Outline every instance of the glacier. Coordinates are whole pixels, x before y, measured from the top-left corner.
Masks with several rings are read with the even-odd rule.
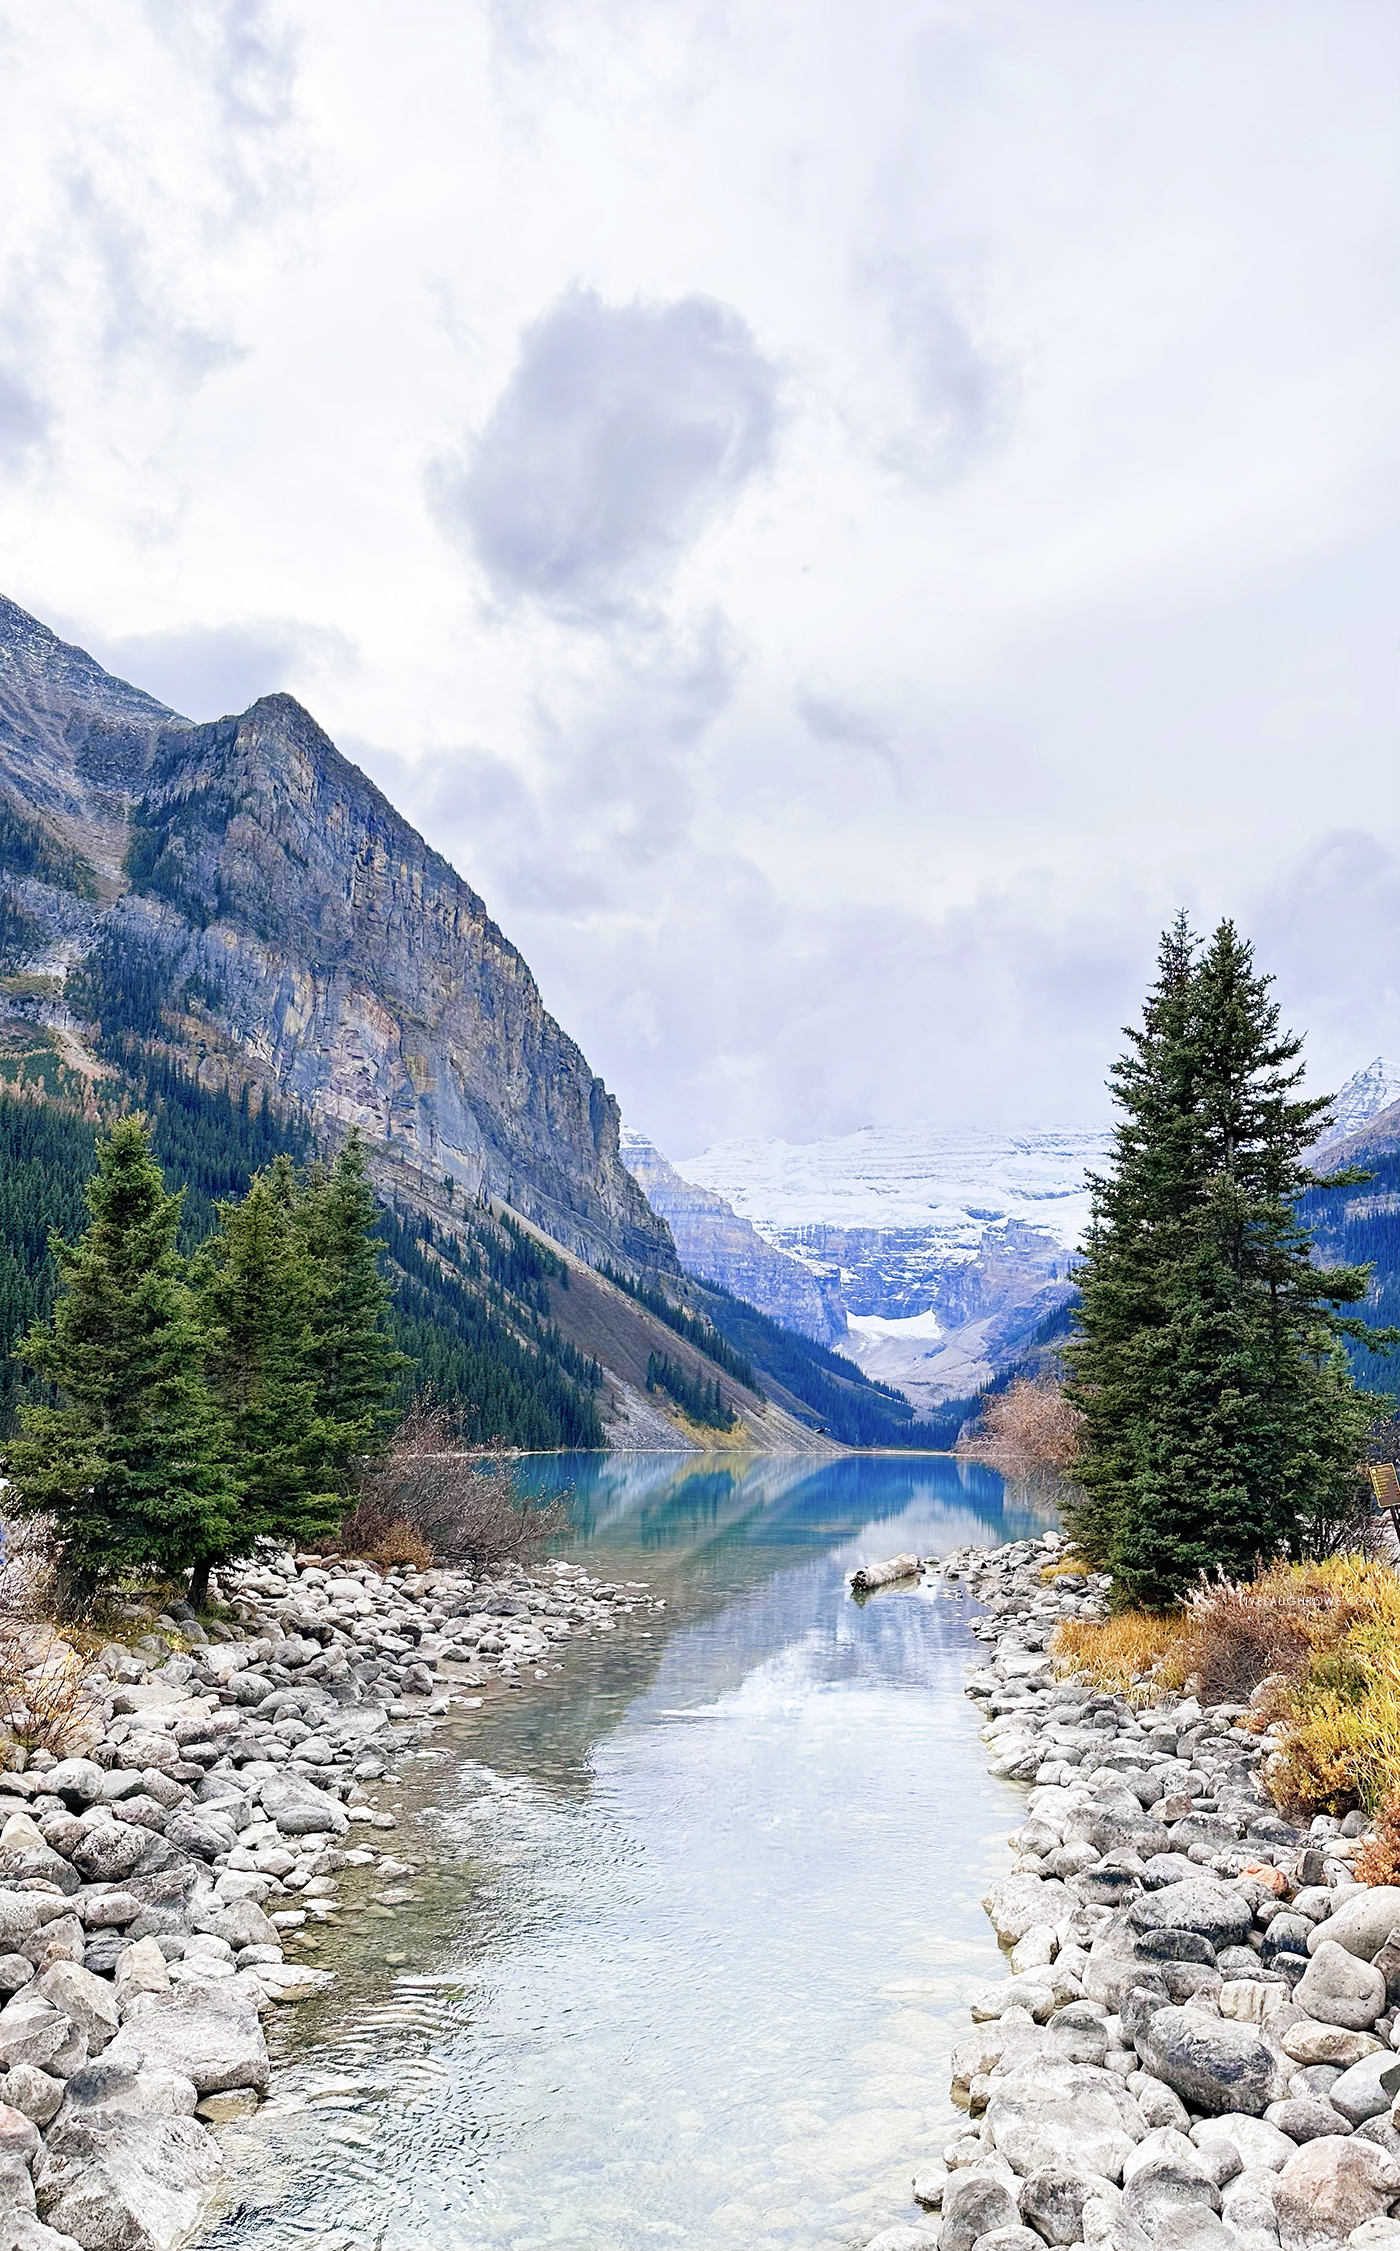
[[[1105,1170],[1112,1150],[1112,1126],[1106,1122],[993,1132],[951,1131],[932,1125],[865,1129],[802,1143],[752,1137],[717,1143],[695,1156],[658,1161],[671,1177],[673,1210],[683,1181],[717,1201],[712,1209],[690,1206],[682,1260],[695,1271],[708,1271],[699,1236],[722,1220],[733,1238],[737,1219],[785,1262],[765,1266],[750,1254],[743,1293],[781,1320],[800,1294],[790,1261],[805,1269],[820,1289],[829,1340],[844,1316],[839,1346],[871,1375],[904,1391],[919,1409],[968,1394],[1024,1352],[1038,1324],[1070,1296],[1073,1256],[1089,1222],[1092,1174]],[[1400,1100],[1400,1066],[1379,1056],[1338,1090],[1319,1150]]]

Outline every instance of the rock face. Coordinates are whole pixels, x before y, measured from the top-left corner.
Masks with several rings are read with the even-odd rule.
[[[673,1271],[674,1246],[618,1154],[618,1105],[544,1007],[528,967],[472,891],[288,695],[267,696],[242,715],[196,726],[119,680],[10,603],[0,600],[0,790],[27,831],[7,848],[3,884],[36,931],[35,954],[72,962],[100,942],[157,979],[163,999],[203,1010],[203,1036],[214,1030],[333,1133],[355,1124],[384,1159],[502,1197],[575,1251]]]
[[[822,1344],[845,1347],[848,1342],[845,1311],[837,1276],[815,1272],[795,1257],[771,1245],[719,1195],[682,1177],[646,1136],[624,1126],[620,1144],[622,1160],[643,1189],[654,1211],[667,1222],[683,1267],[690,1273],[714,1282],[788,1326]]]

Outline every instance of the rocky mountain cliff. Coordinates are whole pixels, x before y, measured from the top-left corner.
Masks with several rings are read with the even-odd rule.
[[[267,696],[241,715],[196,726],[120,680],[12,604],[0,599],[0,928],[9,1008],[56,1022],[152,1034],[208,1077],[234,1064],[304,1107],[313,1124],[333,1136],[355,1124],[401,1190],[417,1176],[437,1201],[449,1176],[454,1197],[500,1196],[576,1252],[674,1272],[675,1248],[618,1154],[619,1108],[543,1005],[529,968],[474,893],[288,695]]]
[[[719,1285],[800,1334],[828,1346],[846,1339],[846,1316],[837,1276],[816,1273],[798,1259],[773,1247],[720,1196],[683,1178],[655,1146],[639,1131],[623,1126],[620,1145],[623,1161],[643,1188],[653,1209],[668,1222],[684,1270]]]

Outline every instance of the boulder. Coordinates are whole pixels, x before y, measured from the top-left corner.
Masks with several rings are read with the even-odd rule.
[[[1272,1917],[1264,1932],[1260,1958],[1265,1966],[1274,1966],[1279,1955],[1288,1952],[1306,1955],[1315,1925],[1303,1915],[1284,1912]]]
[[[1066,2246],[1083,2240],[1083,2205],[1092,2198],[1106,2199],[1116,2204],[1120,2191],[1102,2176],[1092,2175],[1071,2166],[1056,2165],[1039,2168],[1020,2184],[1017,2201],[1023,2219],[1045,2243]]]
[[[130,1892],[118,1888],[79,1896],[78,1913],[85,1928],[89,1930],[103,1930],[118,1929],[135,1920],[141,1911],[140,1903]]]
[[[1282,2036],[1284,2054],[1301,2066],[1336,2065],[1344,2071],[1368,2056],[1384,2050],[1386,2044],[1373,2034],[1309,2020],[1289,2025]]]
[[[1138,2176],[1160,2166],[1174,2167],[1190,2179],[1205,2183],[1213,2193],[1221,2186],[1218,2176],[1222,2169],[1221,2162],[1214,2162],[1175,2128],[1153,2130],[1135,2149],[1124,2167],[1123,2182],[1125,2193]],[[1213,2194],[1205,2199],[1215,2209],[1219,2197]],[[1241,2169],[1236,2154],[1232,2172]]]
[[[1144,2137],[1141,2116],[1122,2083],[1111,2073],[1084,2065],[1013,2074],[993,2087],[985,2117],[993,2145],[1022,2177],[1050,2166],[1067,2167],[1117,2181],[1131,2150]]]
[[[139,1993],[169,1994],[171,1985],[167,1963],[156,1938],[151,1936],[126,1946],[118,1958],[115,1973],[115,1988],[118,2004],[123,2009]]]
[[[1299,2004],[1315,2020],[1353,2030],[1368,2030],[1385,2008],[1386,1976],[1356,1953],[1325,1937],[1311,1950],[1312,1958],[1295,1994]]]
[[[127,2065],[110,2063],[105,2057],[100,2062],[82,2068],[68,2083],[55,2137],[76,2117],[93,2126],[108,2123],[121,2116],[193,2116],[199,2097],[191,2080],[167,2070],[138,2071]]]
[[[1345,2135],[1350,2129],[1328,2100],[1320,2096],[1290,2096],[1269,2105],[1265,2115],[1267,2120],[1300,2145],[1319,2139]]]
[[[226,1901],[219,1901],[192,1910],[190,1920],[195,1930],[219,1937],[235,1950],[250,1945],[276,1945],[279,1931],[251,1898]]]
[[[1279,2089],[1275,2057],[1251,2028],[1226,2022],[1190,2008],[1173,2006],[1155,2013],[1137,2036],[1136,2045],[1145,2069],[1171,2086],[1192,2109],[1214,2113],[1237,2110],[1260,2116]]]
[[[119,2023],[117,1996],[113,1984],[75,1963],[57,1962],[41,1974],[29,1990],[43,1998],[65,2014],[86,2036],[88,2055],[96,2055],[116,2035]]]
[[[976,2240],[974,2251],[1043,2251],[1043,2240],[1033,2231],[1021,2225],[991,2231]]]
[[[310,1834],[325,1831],[341,1836],[349,1827],[348,1816],[338,1800],[309,1783],[295,1778],[276,1776],[262,1784],[262,1808],[284,1835]],[[1012,1876],[993,1888],[991,1897],[1008,1886],[1025,1886],[1029,1905],[1029,1893],[1034,1891],[1038,1904],[1037,1913],[1027,1913],[1013,1937],[1020,1938],[1033,1922],[1054,1918],[1064,1910],[1056,1905],[1051,1894],[1063,1894],[1063,1885],[1042,1885],[1037,1878]],[[998,1937],[1004,1935],[998,1925]]]
[[[25,2164],[30,2163],[39,2149],[40,2139],[37,2127],[30,2116],[8,2103],[0,2101],[0,2157],[18,2156]]]
[[[69,1913],[68,1896],[80,1888],[73,1881],[65,1898],[54,1898],[52,1891],[0,1891],[0,1947],[7,1949],[21,1945],[47,1922],[54,1922]]]
[[[82,1879],[77,1868],[40,1838],[35,1841],[0,1847],[0,1886],[18,1885],[36,1880],[54,1885],[63,1894],[70,1895],[79,1889]],[[28,1820],[28,1816],[18,1816],[5,1825],[7,1834],[14,1826],[16,1820]]]
[[[71,1810],[80,1812],[106,1798],[107,1771],[92,1760],[78,1757],[64,1760],[48,1772],[44,1779],[45,1792],[60,1797]]]
[[[268,2075],[268,2055],[260,2024],[253,2012],[205,2005],[160,2007],[125,2024],[106,2052],[106,2060],[141,2070],[168,2070],[190,2080],[200,2094],[247,2086],[264,2089]]]
[[[1219,2193],[1191,2151],[1189,2158],[1159,2157],[1147,2162],[1125,2182],[1123,2202],[1124,2218],[1138,2226],[1154,2242],[1160,2239],[1164,2217],[1183,2206],[1203,2209],[1214,2215],[1219,2209]]]
[[[1275,2178],[1275,2209],[1282,2251],[1328,2251],[1355,2228],[1386,2213],[1400,2190],[1400,2168],[1372,2144],[1340,2136],[1315,2139],[1288,2161]]]
[[[1275,2239],[1277,2226],[1275,2204],[1276,2171],[1265,2168],[1244,2168],[1221,2189],[1221,2216],[1236,2233]]]
[[[1191,2127],[1189,2139],[1200,2149],[1207,2144],[1224,2142],[1235,2149],[1245,2170],[1276,2171],[1295,2154],[1297,2145],[1282,2131],[1266,2119],[1240,2114],[1221,2114],[1203,2119]]]
[[[1148,2073],[1138,2070],[1130,2074],[1127,2084],[1149,2129],[1172,2127],[1183,2133],[1187,2131],[1191,2117],[1175,2092],[1162,2081]]]
[[[1388,2114],[1400,2083],[1400,2059],[1392,2052],[1383,2051],[1378,2055],[1365,2058],[1354,2064],[1329,2088],[1327,2098],[1351,2127],[1355,2128],[1383,2113]]]
[[[937,2251],[939,2236],[931,2230],[917,2224],[900,2223],[882,2231],[867,2244],[866,2251]]]
[[[120,2119],[100,2127],[73,2120],[46,2148],[34,2175],[40,2212],[51,2226],[76,2235],[87,2251],[162,2251],[185,2238],[196,2222],[207,2191],[223,2170],[219,2146],[193,2117],[140,2116]]]
[[[1137,1933],[1171,1929],[1192,1932],[1208,1940],[1214,1948],[1243,1942],[1252,1923],[1252,1911],[1247,1900],[1237,1891],[1211,1878],[1200,1876],[1149,1892],[1128,1910],[1129,1919]]]
[[[972,2251],[973,2244],[986,2233],[1022,2225],[1016,2198],[1007,2183],[976,2168],[954,2173],[945,2187],[942,2205],[942,2219],[938,2234],[938,2251]]]
[[[1011,2011],[1020,2009],[1044,2022],[1055,2009],[1055,1997],[1048,1971],[1039,1971],[1000,1982],[975,1994],[968,2005],[975,2024],[992,2021]]]
[[[0,2011],[0,2064],[8,2069],[19,2063],[27,2063],[56,2077],[65,2079],[87,2059],[86,2036],[68,2019],[67,2014],[27,1987]]]
[[[40,2126],[47,2124],[56,2113],[64,2096],[64,2083],[29,2064],[16,2064],[9,2070],[4,2082],[5,2099]]]
[[[165,1822],[163,1832],[167,1841],[177,1849],[207,1861],[213,1861],[217,1855],[228,1852],[236,1840],[236,1834],[229,1824],[198,1816],[186,1811],[180,1811],[170,1815]]]
[[[89,1830],[75,1847],[73,1855],[74,1866],[91,1882],[118,1883],[134,1873],[148,1847],[148,1834],[143,1828],[111,1818],[103,1821]]]
[[[1333,1910],[1325,1922],[1315,1925],[1308,1950],[1315,1953],[1322,1943],[1331,1943],[1339,1946],[1369,1964],[1386,1943],[1392,1929],[1400,1924],[1400,1887],[1379,1886],[1361,1888]]]
[[[1002,1945],[1016,1945],[1034,1926],[1055,1922],[1067,1911],[1071,1901],[1063,1883],[1055,1879],[1043,1880],[1033,1875],[1012,1874],[996,1882],[981,1902]],[[269,1803],[268,1790],[285,1786],[264,1785],[263,1808],[277,1821],[279,1829],[288,1834],[297,1833]],[[285,1785],[309,1790],[313,1797],[320,1799],[323,1794],[310,1789],[310,1785]],[[349,1826],[342,1809],[335,1805],[341,1816],[341,1827]]]

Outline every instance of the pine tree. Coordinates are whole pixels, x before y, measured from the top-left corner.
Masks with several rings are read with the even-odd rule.
[[[85,1608],[101,1584],[126,1569],[152,1567],[174,1577],[205,1552],[223,1552],[235,1534],[236,1489],[227,1458],[228,1430],[203,1381],[205,1341],[176,1242],[182,1198],[168,1194],[140,1123],[128,1117],[98,1147],[98,1169],[86,1192],[92,1222],[78,1244],[53,1241],[60,1285],[52,1319],[30,1330],[18,1353],[59,1395],[59,1404],[30,1405],[22,1411],[23,1436],[11,1449],[11,1471],[21,1512],[52,1514],[70,1601]]]
[[[1128,1114],[1116,1132],[1113,1175],[1095,1183],[1094,1220],[1079,1276],[1082,1302],[1070,1351],[1071,1395],[1087,1417],[1087,1450],[1078,1471],[1087,1495],[1074,1527],[1093,1558],[1113,1569],[1120,1597],[1158,1607],[1175,1599],[1204,1570],[1240,1575],[1282,1550],[1297,1554],[1307,1521],[1344,1512],[1375,1404],[1355,1392],[1339,1338],[1369,1333],[1337,1310],[1365,1295],[1366,1269],[1316,1267],[1295,1206],[1315,1178],[1303,1160],[1329,1105],[1297,1098],[1302,1041],[1279,1030],[1278,1010],[1233,924],[1223,922],[1201,959],[1182,920],[1164,940],[1158,977],[1129,1056],[1114,1068],[1114,1097]]]
[[[394,1346],[388,1327],[389,1290],[380,1270],[379,1217],[358,1134],[353,1130],[331,1166],[314,1168],[295,1210],[295,1226],[315,1276],[310,1316],[309,1364],[314,1378],[316,1412],[328,1427],[330,1452],[339,1489],[347,1492],[354,1462],[382,1445],[396,1419],[393,1401],[400,1374],[411,1364]]]
[[[255,1178],[242,1202],[218,1206],[219,1234],[197,1261],[201,1308],[209,1340],[208,1377],[211,1391],[229,1421],[233,1466],[242,1490],[238,1513],[238,1538],[242,1553],[264,1536],[299,1547],[335,1529],[343,1510],[333,1459],[333,1432],[317,1410],[317,1381],[311,1362],[313,1338],[311,1320],[317,1280],[304,1241],[294,1223],[296,1185],[290,1164],[285,1159]],[[192,1578],[190,1598],[198,1604],[205,1594],[210,1563],[222,1558],[207,1554],[200,1557]]]

